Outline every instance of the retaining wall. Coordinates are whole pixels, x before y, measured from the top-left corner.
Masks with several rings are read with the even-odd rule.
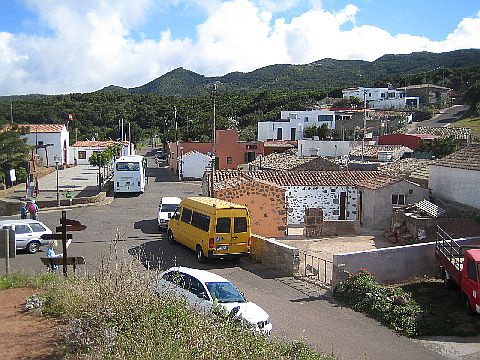
[[[267,266],[281,271],[286,276],[292,276],[298,274],[299,270],[299,249],[286,245],[269,238],[265,238],[255,234],[252,234],[252,243],[251,252],[253,258]]]
[[[335,285],[344,278],[345,272],[354,273],[364,268],[375,275],[375,279],[381,283],[396,283],[417,277],[425,276],[433,276],[437,275],[439,266],[435,258],[435,242],[416,244],[384,248],[367,251],[356,252],[334,255],[333,260],[333,265],[334,269],[333,274],[332,284]],[[480,245],[480,237],[469,237],[471,238],[454,239],[461,245]]]

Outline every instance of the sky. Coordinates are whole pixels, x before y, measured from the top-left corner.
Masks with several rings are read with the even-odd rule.
[[[480,48],[480,0],[404,0],[400,1],[366,0],[174,0],[1,0],[0,5],[0,95],[43,94],[59,94],[95,91],[109,85],[132,87],[140,86],[180,66],[206,76],[221,76],[234,71],[248,72],[272,64],[305,64],[326,58],[372,61],[385,54],[403,54],[419,51],[440,52],[471,48]]]

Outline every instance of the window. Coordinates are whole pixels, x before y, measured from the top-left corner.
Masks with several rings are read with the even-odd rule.
[[[225,218],[219,218],[217,219],[216,232],[219,233],[230,233],[231,221],[231,219],[227,217]]]
[[[31,231],[28,225],[16,225],[15,228],[15,232],[18,234],[22,234],[31,233]]]
[[[210,216],[194,211],[193,210],[192,216],[191,225],[201,230],[208,232],[210,223]]]
[[[321,122],[332,122],[333,120],[333,115],[318,115],[318,121]]]
[[[404,205],[405,203],[405,195],[403,194],[392,194],[392,204],[395,205]]]
[[[40,224],[36,223],[31,223],[30,226],[33,232],[43,232],[47,230]]]
[[[244,217],[235,217],[234,220],[234,233],[240,233],[247,232],[247,219]]]
[[[193,211],[187,208],[183,208],[183,211],[181,217],[181,221],[185,223],[190,224],[191,220],[192,212]]]
[[[246,147],[246,149],[257,149],[257,145],[255,144],[247,144]]]
[[[467,270],[468,278],[471,280],[476,282],[477,281],[477,277],[476,268],[474,261],[470,258],[467,258]]]
[[[205,288],[201,282],[197,279],[189,275],[185,274],[184,273],[185,282],[185,286],[186,290],[187,290],[196,296],[200,298],[208,300],[209,299]]]
[[[226,160],[227,164],[232,164],[232,157],[228,156],[227,156]]]
[[[162,278],[166,281],[179,285],[181,283],[183,278],[182,274],[177,271],[172,271],[165,274],[164,274]]]
[[[136,162],[120,162],[116,163],[116,170],[119,171],[139,171],[140,169],[140,163]]]
[[[256,157],[256,153],[254,152],[248,152],[244,153],[244,162],[247,163],[255,160]]]
[[[38,141],[38,145],[42,145],[45,143],[42,141]]]
[[[305,122],[309,122],[309,120],[308,116],[305,116],[304,121]]]
[[[86,159],[86,151],[78,151],[78,159]]]
[[[172,217],[173,219],[178,220],[180,219],[180,209],[178,206],[175,210],[175,211]]]
[[[290,135],[290,140],[294,141],[295,139],[296,141],[296,128],[291,128],[290,131],[291,132]]]

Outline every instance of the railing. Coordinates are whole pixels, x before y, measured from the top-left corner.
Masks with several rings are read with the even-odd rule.
[[[300,267],[299,265],[300,274],[306,277],[311,278],[316,278],[316,280],[323,282],[327,284],[330,284],[332,280],[333,261],[327,260],[311,254],[306,252],[301,251],[299,252],[300,262]]]
[[[463,262],[464,252],[461,245],[460,245],[445,231],[441,227],[437,225],[436,250],[448,259],[454,266],[458,271],[461,271]]]

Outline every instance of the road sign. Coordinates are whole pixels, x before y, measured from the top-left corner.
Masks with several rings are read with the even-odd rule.
[[[45,234],[41,235],[41,238],[44,240],[63,240],[63,234],[61,233],[58,233],[54,234]],[[65,234],[67,235],[67,239],[73,239],[73,235],[71,234]]]
[[[82,231],[86,229],[88,227],[85,225],[81,225],[83,224],[78,223],[78,225],[72,225],[66,226],[66,230],[67,232],[76,231]],[[62,226],[58,226],[57,228],[56,226],[56,232],[61,232],[63,231],[63,227]]]
[[[60,221],[61,224],[64,225],[70,225],[79,226],[82,224],[79,221],[71,219],[65,219],[61,218]]]

